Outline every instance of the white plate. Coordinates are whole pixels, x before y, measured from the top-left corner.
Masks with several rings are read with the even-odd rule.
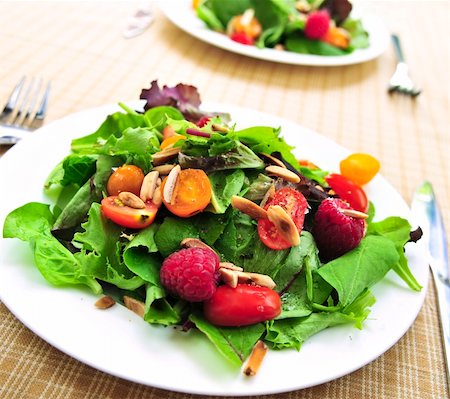
[[[317,334],[304,344],[300,352],[293,350],[269,351],[257,376],[249,379],[230,367],[208,340],[198,333],[183,333],[170,328],[149,325],[122,306],[116,306],[106,311],[97,310],[94,306],[97,297],[86,291],[72,288],[55,288],[46,283],[33,264],[33,256],[27,244],[15,239],[0,239],[0,297],[17,318],[43,339],[67,354],[95,368],[125,379],[169,390],[208,395],[254,395],[284,392],[321,384],[349,373],[376,359],[398,341],[413,323],[423,303],[426,289],[419,293],[411,291],[391,272],[373,290],[377,300],[362,331],[349,326],[335,327]],[[42,185],[49,172],[69,152],[71,139],[93,132],[108,114],[119,108],[115,106],[105,106],[69,116],[46,126],[15,146],[0,159],[0,180],[3,184],[0,199],[0,227],[9,211],[29,201],[49,202],[42,192]],[[254,111],[210,103],[205,109],[229,111],[239,127],[259,125],[282,126],[282,132],[288,142],[298,146],[297,156],[307,158],[329,170],[337,170],[339,160],[349,153],[345,149],[318,134],[286,120]],[[383,177],[377,176],[367,187],[368,196],[374,202],[380,218],[390,215],[410,216],[408,207],[399,195]],[[412,271],[423,286],[427,286],[428,270],[420,244],[407,245],[407,253]]]
[[[197,17],[193,9],[191,0],[165,0],[158,3],[162,11],[168,18],[173,23],[181,29],[195,37],[214,46],[236,53],[259,59],[276,62],[289,64],[315,66],[339,66],[355,64],[371,60],[381,55],[386,49],[389,43],[389,32],[386,26],[380,18],[371,14],[357,14],[356,10],[351,15],[357,15],[362,19],[363,25],[370,36],[370,46],[366,49],[359,49],[347,55],[339,56],[322,56],[318,55],[302,54],[265,48],[266,49],[260,49],[254,46],[243,45],[233,41],[223,34],[208,29],[204,22]]]

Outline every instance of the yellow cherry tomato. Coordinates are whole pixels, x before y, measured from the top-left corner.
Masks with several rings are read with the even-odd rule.
[[[372,156],[368,154],[362,153],[354,153],[349,156],[340,162],[340,171],[342,175],[356,184],[361,186],[370,182],[378,172],[380,168],[380,164],[378,160]]]

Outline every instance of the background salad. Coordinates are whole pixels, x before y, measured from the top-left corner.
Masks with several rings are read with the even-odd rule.
[[[262,48],[272,48],[306,54],[312,54],[326,56],[338,56],[348,54],[357,49],[363,49],[369,47],[369,35],[365,30],[360,19],[350,17],[353,5],[347,0],[236,0],[232,1],[210,0],[194,0],[193,5],[199,18],[211,29],[225,34],[235,41],[245,45],[252,45]]]

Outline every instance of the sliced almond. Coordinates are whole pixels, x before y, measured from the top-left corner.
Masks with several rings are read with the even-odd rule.
[[[142,200],[141,198],[130,192],[122,192],[118,194],[119,201],[120,200],[123,204],[123,205],[136,209],[141,209],[145,208],[145,204]]]
[[[181,147],[171,147],[173,148],[166,149],[162,151],[156,153],[152,155],[152,162],[154,166],[156,166],[164,164],[168,161],[173,158],[180,152],[181,152]]]
[[[162,164],[164,165],[159,165],[154,167],[153,170],[159,172],[160,175],[165,176],[169,174],[172,169],[177,165],[173,164]]]
[[[220,268],[223,268],[236,271],[243,271],[243,268],[235,265],[233,263],[229,262],[220,262],[219,265]]]
[[[276,191],[275,189],[275,185],[273,184],[272,184],[267,191],[264,196],[262,200],[261,199],[260,207],[264,208],[267,202],[274,196]]]
[[[339,211],[343,214],[349,217],[352,217],[358,219],[367,219],[369,215],[363,212],[352,209],[345,209],[339,208]]]
[[[229,128],[228,127],[216,124],[212,124],[212,128],[215,132],[216,131],[224,133],[228,133],[229,132]]]
[[[287,181],[294,183],[299,183],[300,181],[300,177],[295,173],[291,171],[286,168],[283,168],[279,166],[274,165],[270,165],[265,168],[265,169],[268,174],[271,175],[279,177]]]
[[[236,209],[248,215],[254,219],[267,218],[267,212],[263,208],[251,201],[245,198],[238,196],[234,195],[231,199],[231,205]]]
[[[161,187],[159,186],[157,186],[153,194],[152,203],[155,205],[159,208],[162,204],[162,198]]]
[[[214,252],[215,252],[212,248],[202,241],[196,238],[186,238],[181,241],[180,246],[184,248],[199,248],[208,249]]]
[[[289,214],[279,205],[275,205],[273,206],[269,206],[267,213],[268,213],[268,218],[275,226],[280,235],[293,246],[297,246],[300,242],[300,235],[296,226]]]
[[[275,283],[270,276],[262,274],[257,273],[245,272],[236,271],[237,276],[239,284],[240,283],[252,283],[265,287],[272,289],[277,285]]]
[[[144,178],[143,182],[141,186],[140,195],[140,197],[144,202],[148,200],[153,198],[153,195],[157,185],[157,183],[159,176],[159,172],[157,171],[150,171]]]
[[[247,376],[255,376],[258,371],[268,350],[267,345],[263,341],[259,340],[254,346],[250,355],[244,367],[243,373]]]
[[[166,203],[170,204],[172,200],[173,194],[179,174],[182,168],[178,165],[176,165],[170,172],[165,183],[163,193],[163,198]]]
[[[233,288],[236,288],[238,283],[238,276],[236,271],[224,268],[219,268],[219,272],[223,282]]]
[[[286,169],[286,167],[284,163],[282,161],[275,157],[269,154],[265,153],[260,153],[260,155],[272,164],[280,167]]]
[[[114,299],[112,297],[108,296],[103,296],[95,302],[95,307],[99,309],[107,309],[111,307],[116,303]]]
[[[128,296],[124,296],[123,298],[125,306],[139,316],[143,318],[145,313],[145,304],[142,302],[134,298]]]

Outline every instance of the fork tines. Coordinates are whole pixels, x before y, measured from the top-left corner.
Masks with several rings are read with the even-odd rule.
[[[46,113],[51,85],[49,81],[44,87],[42,78],[32,78],[27,83],[27,79],[24,75],[18,82],[11,93],[3,109],[0,114],[0,123],[4,125],[20,127],[26,129],[33,129],[37,127],[35,123],[43,120]]]

